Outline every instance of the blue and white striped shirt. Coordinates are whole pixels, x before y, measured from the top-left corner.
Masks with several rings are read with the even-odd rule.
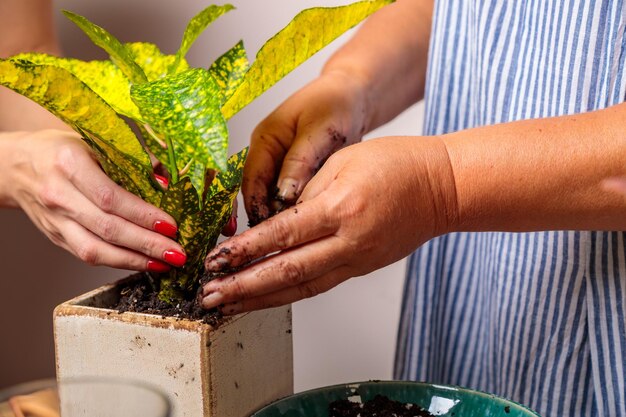
[[[456,233],[437,238],[418,250],[409,261],[397,348],[395,378],[455,384],[495,393],[527,405],[546,417],[575,416],[626,417],[626,232],[549,231],[529,233]],[[441,134],[477,126],[523,119],[563,115],[600,109],[622,102],[626,91],[626,3],[621,0],[437,0],[431,40],[426,98],[425,135]]]

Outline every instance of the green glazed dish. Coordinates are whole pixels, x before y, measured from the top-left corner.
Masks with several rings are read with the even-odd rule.
[[[316,389],[296,394],[277,401],[254,413],[251,417],[328,417],[328,405],[335,400],[350,399],[354,401],[367,401],[378,395],[383,395],[395,401],[417,404],[436,416],[447,417],[540,417],[538,414],[521,405],[494,395],[459,387],[418,382],[392,381],[373,381],[357,383],[344,384]]]

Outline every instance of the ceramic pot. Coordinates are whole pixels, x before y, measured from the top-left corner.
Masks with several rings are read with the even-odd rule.
[[[91,377],[126,378],[153,385],[169,395],[173,406],[172,417],[243,417],[273,401],[293,393],[293,362],[291,324],[291,307],[287,306],[228,317],[216,328],[202,322],[137,313],[122,313],[106,308],[116,302],[120,286],[138,277],[134,276],[113,284],[102,287],[59,305],[54,312],[54,324],[57,377],[59,382],[68,379]]]

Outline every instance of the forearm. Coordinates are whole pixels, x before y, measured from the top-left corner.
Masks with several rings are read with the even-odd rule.
[[[371,130],[390,120],[410,105],[423,98],[426,74],[428,51],[434,0],[397,0],[396,2],[383,8],[366,21],[351,40],[333,55],[324,68],[323,73],[334,72],[346,73],[353,78],[357,76],[367,94],[367,130]]]
[[[0,5],[0,58],[6,58],[22,52],[42,52],[56,55],[60,55],[60,49],[54,29],[52,14],[52,2],[48,0],[1,0]],[[47,128],[66,128],[64,124],[38,105],[23,97],[3,87],[0,87],[0,131],[21,130],[37,130]]]
[[[626,171],[626,138],[623,127],[626,122],[626,105],[622,104],[604,110],[577,115],[515,122],[467,130],[443,136],[449,155],[455,180],[458,205],[458,223],[454,229],[465,231],[505,230],[510,231],[556,230],[626,230],[626,201],[619,195],[605,191],[601,185],[604,178],[623,175]]]

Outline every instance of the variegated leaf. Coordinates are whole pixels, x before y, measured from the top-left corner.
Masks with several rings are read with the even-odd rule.
[[[245,74],[249,68],[249,64],[244,46],[242,40],[232,48],[216,60],[212,65],[209,70],[217,83],[221,87],[222,104],[231,96],[241,83]]]
[[[179,232],[178,241],[183,247],[187,256],[187,261],[184,267],[177,269],[175,275],[161,282],[160,298],[166,301],[177,293],[189,291],[197,280],[201,272],[202,260],[206,253],[207,229],[201,222],[198,194],[188,177],[185,177],[177,183],[170,186],[163,196],[160,207],[171,215],[177,221]]]
[[[92,41],[95,44],[106,51],[110,56],[112,60],[133,83],[142,83],[147,81],[147,78],[143,71],[135,62],[131,53],[120,41],[107,31],[101,27],[94,24],[84,17],[69,11],[63,10],[64,15],[79,27]]]
[[[120,118],[113,109],[85,84],[65,69],[46,65],[36,65],[26,61],[20,61],[0,60],[0,85],[3,85],[36,102],[44,107],[75,129],[87,131],[96,135],[109,145],[147,169],[151,166],[149,158],[134,134],[125,121]]]
[[[300,13],[282,30],[264,44],[257,54],[256,59],[245,76],[240,86],[223,106],[223,115],[227,120],[327,44],[377,10],[394,0],[367,0],[345,6],[330,8],[314,8],[305,10]]]
[[[117,112],[135,120],[140,120],[141,118],[138,108],[130,98],[130,84],[128,79],[115,64],[110,61],[90,61],[88,62],[70,58],[61,58],[50,55],[37,53],[25,53],[10,58],[15,61],[24,60],[40,65],[50,65],[65,69],[73,74],[90,88]]]
[[[157,46],[150,43],[136,42],[124,44],[133,54],[134,60],[143,70],[149,81],[154,81],[164,77],[168,74],[168,68],[173,64],[176,59],[175,55],[164,55]],[[179,73],[190,68],[185,58],[181,58],[178,64]]]
[[[211,23],[220,16],[235,8],[231,5],[227,4],[222,6],[212,5],[206,8],[193,17],[189,22],[187,26],[179,49],[176,55],[176,59],[169,69],[170,73],[180,72],[181,70],[179,63],[186,55],[192,45],[198,37],[208,26]]]
[[[181,145],[181,151],[177,156],[178,163],[183,163],[192,158],[212,169],[226,169],[226,161],[228,134],[227,125],[221,114],[220,107],[219,88],[206,69],[192,69],[185,72],[166,77],[156,81],[139,85],[132,85],[131,96],[139,108],[142,115],[157,132],[169,138],[175,143]],[[180,164],[176,169],[181,169]]]
[[[114,181],[129,191],[155,206],[159,204],[162,198],[162,192],[156,181],[152,181],[153,176],[151,167],[148,169],[140,165],[108,144],[98,136],[89,132],[83,132],[82,136],[91,146],[95,151],[101,165],[109,177]]]

